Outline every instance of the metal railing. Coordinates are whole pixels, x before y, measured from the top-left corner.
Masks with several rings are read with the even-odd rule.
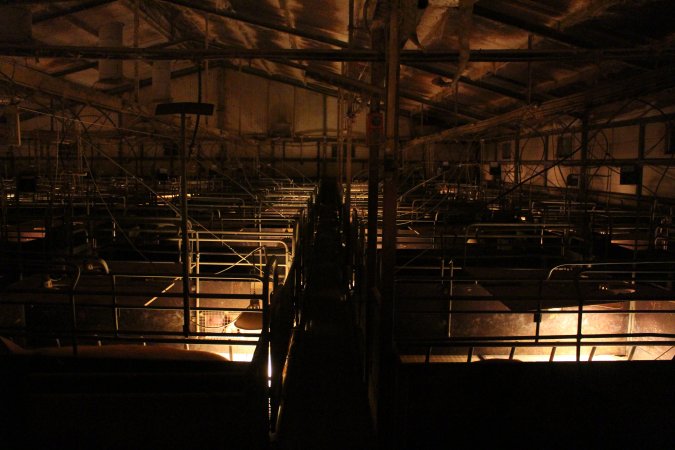
[[[525,348],[524,360],[553,360],[556,348],[573,349],[575,354],[567,356],[575,361],[592,360],[599,357],[633,361],[637,348],[643,351],[639,359],[673,358],[675,342],[675,292],[672,288],[675,277],[675,261],[596,263],[564,264],[555,267],[538,279],[511,279],[504,271],[494,270],[498,275],[490,279],[473,279],[461,275],[453,280],[453,289],[445,285],[441,289],[438,281],[411,278],[399,280],[395,310],[396,314],[397,345],[406,352],[408,361],[419,361],[419,355],[425,355],[428,362],[433,349],[441,350],[436,361],[458,361],[456,356],[463,351],[469,361],[474,357],[504,358],[504,349],[509,349],[509,359],[513,359],[516,349]],[[542,353],[543,348],[553,349],[549,357]],[[424,327],[415,327],[414,323],[424,323]]]
[[[27,284],[7,287],[0,294],[0,307],[5,310],[5,319],[13,312],[13,327],[4,322],[0,332],[7,336],[48,337],[71,340],[76,353],[78,341],[97,342],[113,342],[119,340],[152,343],[178,343],[208,345],[242,343],[230,340],[232,333],[200,331],[198,316],[205,312],[235,315],[250,308],[230,306],[241,301],[256,302],[269,302],[268,285],[279,280],[276,259],[271,257],[261,275],[190,275],[190,282],[209,280],[220,284],[235,283],[250,283],[258,286],[253,293],[211,294],[195,291],[187,293],[188,303],[182,302],[186,295],[180,290],[171,290],[176,280],[180,279],[180,274],[153,271],[148,273],[100,272],[93,273],[83,272],[79,266],[65,263],[61,267],[51,271],[49,276],[64,277],[60,280],[45,286]],[[164,314],[164,325],[147,328],[129,328],[129,323],[143,322],[152,313]],[[49,323],[35,327],[27,316],[43,307]],[[58,312],[67,312],[71,328],[63,329]],[[220,304],[216,306],[199,305],[199,301]],[[120,319],[123,315],[128,319],[128,324],[122,324]],[[155,323],[159,318],[155,314]],[[185,336],[184,329],[189,330]]]

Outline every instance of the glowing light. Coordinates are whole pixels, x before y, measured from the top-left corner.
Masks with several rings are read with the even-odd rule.
[[[599,284],[599,290],[607,292],[613,294],[632,294],[636,292],[636,289],[629,282],[621,281],[615,282],[607,282]]]
[[[233,352],[231,347],[235,347],[239,348],[243,347],[247,347],[256,348],[253,346],[230,346],[230,351],[226,352],[215,352],[219,355],[230,361],[239,362],[251,362],[253,357],[253,352],[249,353]]]
[[[243,311],[236,319],[229,323],[225,329],[225,333],[256,335],[254,336],[229,336],[226,338],[235,341],[257,342],[262,329],[262,312],[259,310]],[[248,362],[252,361],[256,346],[252,344],[230,345],[228,352],[219,354],[232,361]]]

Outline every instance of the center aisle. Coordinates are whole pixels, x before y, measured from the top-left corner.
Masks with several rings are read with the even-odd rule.
[[[280,450],[311,449],[373,449],[373,435],[366,391],[360,376],[358,348],[355,338],[353,322],[348,303],[345,299],[342,280],[343,258],[338,217],[338,195],[334,182],[323,182],[319,199],[318,227],[309,272],[304,302],[304,328],[296,331],[289,357],[283,407],[278,432],[272,448]]]

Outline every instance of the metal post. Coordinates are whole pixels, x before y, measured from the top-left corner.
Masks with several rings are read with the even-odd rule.
[[[375,287],[377,280],[377,252],[378,218],[379,182],[379,151],[381,143],[381,137],[380,128],[368,128],[369,162],[368,190],[367,241],[367,280],[368,292]],[[373,96],[371,99],[370,113],[378,123],[381,121],[381,114],[379,111],[379,104],[380,100],[379,96]]]
[[[638,155],[638,164],[635,166],[638,173],[638,179],[636,183],[636,203],[635,208],[636,212],[635,223],[635,232],[633,258],[635,262],[638,258],[638,252],[640,229],[641,207],[643,191],[642,186],[642,176],[645,153],[645,124],[640,124],[639,128]],[[653,240],[651,234],[651,222],[650,224],[648,234],[648,238],[647,249],[651,248]]]
[[[139,44],[140,42],[139,38],[140,34],[139,32],[140,24],[140,0],[135,0],[133,5],[134,9],[134,31],[133,44],[135,49],[139,48]],[[134,100],[137,104],[139,102],[140,84],[140,60],[135,58],[134,65]]]
[[[396,248],[396,239],[397,229],[396,225],[397,207],[397,180],[398,170],[396,157],[398,148],[398,116],[397,112],[398,102],[399,51],[398,36],[399,21],[398,1],[394,0],[390,4],[389,30],[386,54],[387,64],[387,75],[385,129],[386,139],[384,151],[384,190],[383,213],[382,264],[381,278],[382,282],[383,303],[388,305],[386,309],[390,307],[393,299],[393,289]]]
[[[190,283],[189,279],[190,269],[190,260],[188,216],[187,187],[187,166],[186,125],[186,113],[181,113],[180,149],[181,159],[181,190],[180,194],[181,206],[181,235],[182,267],[183,312],[184,314],[183,331],[186,338],[189,335],[190,329]]]
[[[346,110],[342,112],[346,114],[347,147],[346,151],[345,174],[345,192],[344,209],[345,217],[343,218],[345,226],[344,231],[347,249],[346,254],[349,255],[351,251],[351,242],[349,230],[351,219],[351,204],[350,200],[351,192],[352,162],[352,151],[353,139],[352,135],[353,117],[352,113],[353,107],[353,96],[350,92],[347,97],[348,98]],[[354,29],[354,0],[349,0],[348,41],[350,49],[353,45]],[[346,65],[346,73],[350,75],[354,65]]]
[[[588,199],[588,191],[590,179],[588,181],[588,158],[589,136],[589,116],[587,110],[582,117],[581,153],[580,151],[581,164],[579,186],[580,202],[584,205]],[[591,239],[591,230],[589,226],[588,208],[584,206],[583,209],[583,238],[589,242]],[[592,252],[592,246],[589,246],[589,252]],[[593,256],[589,254],[588,257]]]
[[[546,167],[550,167],[548,166],[549,156],[549,142],[550,138],[547,134],[544,138],[543,147],[543,158],[545,166]],[[543,173],[543,184],[544,188],[548,188],[548,176],[549,170],[545,170]]]
[[[190,332],[190,283],[189,276],[191,268],[189,240],[187,177],[188,173],[187,166],[186,121],[186,114],[192,114],[208,116],[212,115],[214,106],[212,104],[200,103],[180,102],[176,103],[159,104],[156,107],[155,115],[159,115],[180,114],[180,154],[181,176],[180,190],[181,230],[182,285],[183,297],[183,311],[184,315],[183,330],[185,337],[188,337]]]
[[[387,70],[385,129],[386,139],[384,150],[384,185],[383,222],[381,284],[382,300],[380,309],[379,388],[377,405],[378,415],[379,448],[392,448],[391,435],[394,428],[394,376],[393,313],[397,227],[396,221],[397,213],[397,184],[398,169],[397,165],[398,143],[398,107],[399,61],[400,54],[399,43],[399,0],[391,0],[389,4],[388,37],[385,54]]]
[[[579,192],[580,196],[579,201],[583,203],[587,202],[587,193],[589,181],[587,178],[588,172],[588,157],[589,135],[589,119],[588,112],[585,112],[582,118],[580,161],[580,169]]]
[[[344,114],[344,100],[343,98],[344,94],[342,89],[338,89],[337,109],[338,113],[337,122],[337,137],[336,135],[337,143],[337,184],[340,195],[342,195],[343,169],[343,162],[344,154],[343,156],[344,136],[343,132]]]
[[[352,131],[353,119],[350,112],[352,105],[351,99],[348,104],[346,122],[347,120],[347,146],[346,153],[345,176],[344,201],[344,215],[343,220],[344,240],[346,247],[345,257],[347,258],[348,271],[352,271],[352,265],[348,258],[351,255],[353,242],[351,238],[351,198],[352,159],[351,155],[353,143]]]
[[[195,249],[194,247],[193,252],[195,259],[195,272],[196,276],[195,283],[195,295],[196,321],[196,332],[205,331],[209,331],[200,329],[200,316],[204,315],[199,313],[200,301],[199,297],[200,291],[200,245],[199,234],[197,231],[195,234]]]
[[[517,186],[520,184],[521,178],[521,150],[520,127],[516,132],[514,146],[514,185]],[[517,192],[519,201],[523,190],[521,187]],[[520,207],[520,204],[516,205]]]
[[[316,178],[318,181],[321,177],[321,142],[317,140],[316,145]]]
[[[111,285],[112,299],[113,311],[114,333],[115,337],[119,337],[119,325],[118,302],[116,291],[116,276],[113,274],[111,274]]]
[[[581,361],[581,342],[583,335],[582,329],[583,325],[583,320],[584,298],[582,294],[581,288],[579,284],[579,275],[576,275],[575,279],[575,283],[578,297],[578,310],[577,319],[576,342],[576,361],[579,362]]]

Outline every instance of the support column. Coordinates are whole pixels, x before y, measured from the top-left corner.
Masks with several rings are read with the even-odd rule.
[[[133,44],[135,49],[139,48],[140,44],[140,0],[135,0],[133,5],[134,11],[134,29]],[[140,60],[135,58],[134,65],[134,100],[137,104],[139,102],[140,86]]]
[[[516,132],[514,146],[514,185],[518,185],[521,180],[521,152],[520,127]]]
[[[368,202],[367,247],[367,282],[368,292],[376,286],[378,278],[377,273],[377,253],[379,182],[379,154],[382,143],[383,118],[380,109],[380,103],[381,99],[379,95],[372,95],[370,102],[370,111],[368,117],[367,140],[369,149]],[[384,79],[381,64],[373,62],[373,84],[380,85]]]
[[[387,41],[385,54],[386,68],[386,96],[384,166],[383,234],[382,243],[382,260],[380,278],[380,289],[382,296],[380,307],[380,324],[378,412],[378,447],[383,448],[392,448],[391,433],[394,427],[393,394],[394,381],[393,376],[395,360],[393,340],[393,311],[397,228],[396,224],[397,208],[398,169],[397,165],[398,149],[398,113],[399,61],[400,54],[399,43],[399,0],[390,0],[389,5]]]
[[[641,209],[642,198],[643,194],[642,183],[644,167],[645,151],[645,124],[643,123],[639,125],[638,154],[637,163],[635,169],[637,172],[638,179],[636,183],[636,203],[635,208],[636,212],[635,225],[635,236],[633,257],[634,261],[638,259],[639,233]],[[653,224],[650,224],[648,236],[648,248],[651,249],[653,240],[652,231],[654,229]]]
[[[543,171],[543,184],[544,188],[548,188],[549,156],[549,148],[550,136],[545,134],[543,145],[543,156],[544,166],[547,170]]]
[[[343,128],[344,104],[343,98],[344,94],[342,89],[338,89],[337,110],[337,132],[336,136],[337,148],[337,177],[336,181],[338,186],[340,197],[342,194],[343,168],[343,162],[344,156],[343,152],[344,140]]]
[[[353,121],[352,110],[353,104],[350,97],[347,107],[346,128],[346,150],[345,173],[344,196],[344,202],[343,206],[344,214],[343,220],[344,224],[344,240],[346,247],[346,257],[349,265],[348,269],[351,270],[351,261],[352,247],[353,243],[351,240],[351,192],[352,166],[352,152],[353,140],[352,133]]]
[[[386,51],[386,104],[385,123],[384,174],[383,226],[381,288],[385,304],[393,301],[393,288],[396,248],[396,231],[398,172],[397,160],[398,150],[398,117],[397,113],[398,103],[399,51],[398,43],[399,13],[399,7],[398,0],[390,0],[388,40]]]
[[[183,299],[184,303],[183,308],[184,317],[183,326],[183,332],[185,337],[189,336],[190,328],[190,297],[189,299],[190,289],[189,275],[190,273],[190,260],[188,216],[187,185],[187,176],[188,172],[187,167],[186,122],[186,116],[183,112],[181,115],[180,154],[181,162],[181,190],[180,194],[181,206],[181,236],[182,280]]]
[[[321,175],[321,142],[317,140],[316,145],[316,179],[320,181]]]
[[[345,111],[344,111],[346,123],[346,139],[347,143],[345,164],[344,205],[343,209],[344,213],[343,221],[344,227],[344,241],[346,245],[346,259],[349,271],[352,271],[351,264],[352,247],[351,236],[351,194],[352,172],[352,152],[353,140],[352,133],[354,113],[353,112],[354,103],[353,101],[354,97],[353,93],[348,93],[347,98]],[[354,0],[349,0],[348,9],[349,13],[348,28],[348,43],[350,50],[354,45]],[[349,63],[345,66],[347,75],[351,76],[354,69],[354,65]]]
[[[377,403],[376,388],[378,381],[379,362],[377,351],[379,343],[374,332],[379,308],[379,299],[374,294],[378,279],[377,249],[378,231],[379,187],[380,168],[379,161],[380,147],[383,143],[383,135],[384,121],[380,106],[381,96],[377,94],[373,94],[370,99],[370,110],[368,114],[366,131],[367,143],[369,151],[368,168],[368,203],[367,226],[366,269],[367,276],[365,296],[367,300],[366,309],[366,334],[365,338],[366,350],[364,365],[367,369],[365,373],[366,381],[375,396],[370,399]],[[377,62],[371,64],[371,83],[379,87],[384,85],[384,64]],[[381,39],[374,35],[372,41],[372,47],[382,51],[384,47],[384,37],[380,31]]]
[[[589,123],[588,113],[587,112],[583,114],[582,123],[581,135],[580,164],[579,196],[579,202],[587,202],[588,187],[589,181],[587,178],[588,174],[588,155],[589,135],[589,131],[588,127]]]
[[[184,335],[187,337],[190,331],[190,288],[189,275],[191,270],[189,240],[188,206],[187,179],[188,172],[187,167],[186,118],[186,114],[192,114],[208,116],[213,115],[213,104],[181,102],[182,103],[168,103],[156,105],[155,116],[180,114],[180,159],[181,179],[180,186],[181,236],[182,280],[184,318],[183,329]]]
[[[588,176],[588,156],[589,134],[589,119],[588,112],[585,112],[582,119],[580,162],[579,193],[579,201],[585,204],[588,200],[588,187],[589,183]],[[589,254],[586,256],[591,257],[591,253],[593,247],[590,243],[592,242],[592,237],[587,208],[584,206],[583,231],[583,238],[589,243],[587,246]]]

